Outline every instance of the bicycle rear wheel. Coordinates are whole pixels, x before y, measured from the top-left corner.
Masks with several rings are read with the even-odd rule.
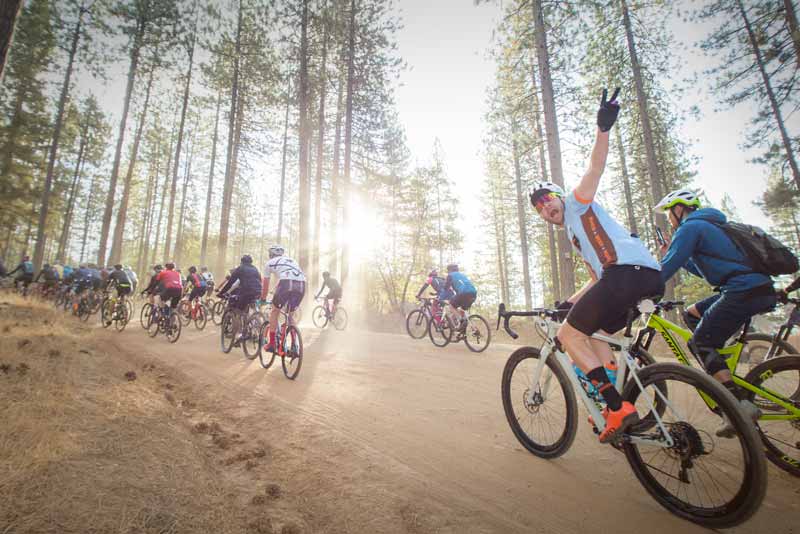
[[[129,321],[130,317],[130,311],[128,306],[124,303],[117,306],[116,315],[114,319],[114,323],[116,330],[121,332],[125,329]]]
[[[203,330],[207,323],[207,308],[201,303],[196,311],[196,314],[194,320],[195,328],[198,330]]]
[[[312,321],[314,325],[318,328],[323,329],[328,323],[328,319],[327,315],[323,306],[316,306],[312,312]]]
[[[302,338],[299,330],[293,325],[287,327],[284,338],[280,341],[283,345],[284,356],[282,358],[282,365],[284,374],[288,379],[293,380],[297,377],[301,369],[303,354],[303,347]]]
[[[176,311],[178,315],[183,326],[188,326],[192,319],[192,304],[187,300],[182,300],[179,305]]]
[[[406,316],[406,328],[408,335],[414,339],[421,339],[428,333],[428,325],[429,319],[421,309],[414,309]]]
[[[161,326],[163,319],[161,316],[162,312],[154,308],[152,312],[149,316],[149,320],[147,328],[147,332],[150,338],[154,338],[157,336],[162,327]]]
[[[758,422],[757,428],[764,446],[767,459],[780,468],[794,476],[800,477],[800,418],[789,420],[767,420],[762,417]],[[768,360],[752,369],[744,379],[755,386],[766,390],[775,396],[780,397],[795,408],[800,410],[800,356],[792,355],[785,355]],[[787,409],[748,390],[748,399],[760,408],[765,416],[786,416],[791,415]]]
[[[259,360],[261,365],[264,369],[268,369],[273,364],[275,357],[275,351],[268,351],[264,349],[268,343],[269,335],[269,323],[265,322],[262,326],[259,332],[259,341],[260,345],[259,354]]]
[[[673,363],[657,363],[643,369],[637,373],[644,389],[644,395],[635,380],[630,380],[624,388],[623,398],[635,405],[640,414],[651,411],[649,403],[665,385],[669,392],[669,404],[661,420],[674,443],[671,447],[661,446],[665,437],[659,425],[646,434],[630,433],[623,437],[622,450],[639,481],[656,501],[675,515],[710,528],[728,528],[742,523],[752,516],[760,506],[766,490],[767,475],[764,455],[754,425],[745,419],[735,398],[717,381],[696,369]],[[729,419],[737,434],[731,439],[715,437],[715,431],[721,422],[720,416],[710,410],[698,393],[704,394],[716,404],[718,411]],[[649,439],[644,443],[631,442],[631,436]]]
[[[165,329],[166,331],[165,333],[167,338],[170,343],[176,343],[180,337],[181,332],[182,328],[182,322],[179,317],[175,310],[172,311],[166,321]]]
[[[111,301],[107,299],[103,301],[101,306],[100,321],[103,328],[107,328],[111,325],[113,321],[112,319],[114,311],[115,305],[116,304]]]
[[[228,310],[221,316],[221,328],[220,332],[221,346],[223,353],[229,353],[232,349],[237,332],[234,326],[236,313],[235,311]]]
[[[345,329],[347,325],[348,321],[348,317],[347,313],[345,309],[341,307],[337,307],[333,315],[332,320],[335,329],[341,331]]]
[[[251,360],[257,357],[261,347],[260,342],[261,325],[266,322],[261,313],[257,312],[250,315],[246,320],[242,330],[242,340],[241,345],[246,358]]]
[[[745,345],[742,351],[738,364],[738,368],[743,370],[742,374],[746,375],[755,367],[764,362],[767,357],[772,358],[784,355],[795,355],[800,354],[793,346],[786,341],[777,338],[773,335],[761,333],[751,333],[746,335],[744,339]]]
[[[475,314],[469,316],[465,329],[464,340],[467,347],[473,352],[478,353],[482,352],[487,349],[491,339],[491,331],[488,322],[480,315]]]
[[[153,306],[149,301],[142,306],[140,313],[140,323],[143,329],[148,329],[150,321],[150,316],[153,310]]]
[[[531,453],[542,458],[551,459],[562,455],[569,449],[576,435],[578,409],[575,394],[565,372],[554,358],[548,358],[538,382],[534,385],[533,377],[541,356],[539,349],[531,347],[522,347],[511,354],[504,367],[501,382],[501,394],[505,415],[513,433],[520,443]]]

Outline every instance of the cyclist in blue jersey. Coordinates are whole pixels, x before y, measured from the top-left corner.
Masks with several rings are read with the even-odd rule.
[[[591,338],[592,334],[602,331],[611,334],[625,327],[628,311],[644,298],[663,294],[664,284],[661,278],[659,264],[640,240],[611,217],[595,198],[605,166],[609,147],[609,132],[616,121],[620,107],[616,100],[618,88],[609,101],[604,89],[597,115],[597,132],[588,169],[575,189],[568,194],[557,184],[541,183],[531,191],[530,201],[542,218],[552,224],[564,227],[573,246],[586,263],[591,279],[586,286],[568,299],[571,307],[558,333],[558,338],[568,353],[597,389],[606,402],[606,426],[599,438],[601,442],[611,441],[617,432],[623,432],[639,420],[636,408],[630,403],[622,399],[606,372],[606,366],[614,367],[613,354],[608,344]]]
[[[681,267],[719,289],[718,293],[692,305],[683,314],[685,322],[694,333],[689,343],[693,351],[702,362],[707,372],[726,387],[738,399],[742,412],[754,421],[761,417],[760,409],[746,399],[747,391],[736,386],[723,356],[719,351],[726,343],[752,316],[771,311],[778,301],[772,280],[768,275],[756,272],[748,265],[747,258],[719,225],[728,221],[723,213],[713,208],[703,208],[697,194],[687,189],[680,189],[670,193],[655,206],[656,212],[667,215],[674,232],[673,237],[662,246],[662,278],[667,282]],[[736,431],[726,419],[716,433],[720,437],[734,437]]]
[[[19,272],[15,279],[15,284],[22,284],[26,292],[28,287],[32,283],[34,275],[34,267],[28,255],[25,255],[15,269],[9,272],[7,276],[10,276],[18,272]]]
[[[466,320],[466,313],[475,301],[477,296],[477,290],[469,279],[464,274],[460,272],[457,264],[453,263],[447,266],[448,275],[445,281],[444,288],[447,291],[451,291],[454,295],[450,300],[451,306],[457,311],[459,319],[459,326],[465,324]]]

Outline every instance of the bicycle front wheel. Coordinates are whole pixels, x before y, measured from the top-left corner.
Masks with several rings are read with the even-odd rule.
[[[758,422],[757,428],[764,446],[767,459],[778,467],[795,476],[800,477],[800,417],[785,419],[764,419],[768,416],[778,416],[791,417],[792,413],[784,407],[766,398],[760,396],[755,392],[747,390],[748,398],[762,410],[763,416]],[[800,410],[800,355],[786,355],[768,360],[754,368],[745,378],[747,382],[780,398],[796,410]]]
[[[411,311],[406,318],[406,328],[408,335],[414,339],[420,339],[424,337],[428,330],[428,317],[419,309]]]
[[[225,311],[226,301],[224,300],[220,300],[215,302],[213,308],[211,308],[212,314],[211,313],[212,322],[219,327],[222,323],[223,316]]]
[[[431,341],[434,345],[441,348],[447,346],[450,342],[452,331],[448,319],[445,317],[441,317],[438,323],[435,318],[429,321],[428,326],[428,334]]]
[[[282,365],[285,376],[292,381],[298,376],[302,364],[303,352],[303,347],[302,338],[300,332],[295,326],[291,325],[286,328],[285,337],[280,341],[283,345],[284,354],[282,358]]]
[[[504,367],[501,383],[501,395],[506,418],[516,438],[531,453],[542,458],[551,459],[562,455],[569,449],[576,435],[578,411],[576,397],[566,373],[554,358],[548,358],[538,381],[534,383],[534,373],[542,356],[537,348],[523,347],[511,354]]]
[[[328,319],[327,315],[323,306],[316,306],[312,312],[312,322],[317,328],[322,329],[328,324]]]
[[[469,317],[465,328],[464,339],[466,345],[472,352],[479,353],[487,349],[491,338],[491,331],[488,322],[480,315],[474,314]]]
[[[176,311],[179,316],[182,326],[188,326],[192,319],[192,304],[187,300],[183,300],[179,305]]]
[[[129,321],[130,317],[130,311],[128,306],[124,304],[117,306],[117,311],[114,320],[115,327],[117,331],[123,331],[126,327]]]
[[[196,312],[194,320],[195,328],[198,330],[203,330],[207,323],[207,309],[204,304],[200,304]]]
[[[342,331],[346,328],[348,321],[347,311],[343,308],[339,307],[335,311],[332,320],[334,326],[336,330]]]
[[[750,518],[759,508],[766,490],[767,475],[764,455],[754,425],[744,417],[735,398],[718,382],[701,371],[675,363],[657,363],[636,372],[644,390],[644,395],[634,379],[627,382],[622,397],[635,405],[639,414],[652,413],[653,399],[661,394],[661,388],[668,387],[669,397],[664,415],[659,418],[665,428],[657,424],[647,433],[630,432],[621,444],[625,455],[639,481],[656,501],[675,515],[710,528],[726,528],[738,525]],[[720,415],[724,416],[735,429],[735,437],[728,439],[716,437],[715,432],[721,422]],[[715,411],[710,410],[701,394],[717,405]],[[665,430],[674,444],[667,447]]]
[[[114,311],[115,305],[109,300],[104,300],[101,306],[100,320],[103,328],[107,328],[113,323],[112,318]]]

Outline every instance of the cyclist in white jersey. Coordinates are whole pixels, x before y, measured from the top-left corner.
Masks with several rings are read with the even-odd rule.
[[[306,286],[306,279],[302,270],[294,260],[284,255],[284,248],[279,245],[272,245],[269,250],[269,260],[264,270],[265,280],[262,296],[266,296],[269,289],[271,274],[275,274],[278,280],[272,299],[272,308],[269,319],[269,343],[266,350],[270,351],[274,350],[275,332],[279,311],[284,305],[289,313],[293,312],[300,304],[305,294]]]
[[[597,117],[598,128],[589,167],[578,186],[566,196],[562,187],[552,183],[540,183],[530,194],[530,201],[544,220],[559,226],[565,226],[572,245],[587,265],[592,281],[568,299],[565,307],[569,312],[558,333],[558,339],[578,366],[588,377],[607,403],[606,414],[607,425],[599,438],[601,442],[610,442],[616,432],[623,432],[638,421],[636,409],[630,402],[623,401],[610,379],[607,368],[615,375],[615,363],[609,344],[590,338],[597,331],[612,334],[624,327],[627,321],[627,312],[643,298],[663,294],[664,285],[661,279],[659,264],[639,239],[615,221],[595,199],[600,179],[604,170],[609,147],[609,131],[615,122],[619,111],[617,100],[618,88],[609,101],[604,89]]]

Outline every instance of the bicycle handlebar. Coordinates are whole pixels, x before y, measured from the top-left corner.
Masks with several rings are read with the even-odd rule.
[[[517,339],[519,336],[514,330],[509,327],[509,322],[512,317],[546,317],[546,318],[558,321],[561,314],[563,314],[563,310],[554,310],[543,308],[537,308],[530,311],[507,311],[504,303],[501,303],[498,308],[498,317],[496,330],[499,330],[500,322],[503,318],[503,325],[504,329],[512,339]]]
[[[675,308],[679,308],[685,306],[685,301],[662,301],[655,304],[657,310],[662,311],[670,311]]]

